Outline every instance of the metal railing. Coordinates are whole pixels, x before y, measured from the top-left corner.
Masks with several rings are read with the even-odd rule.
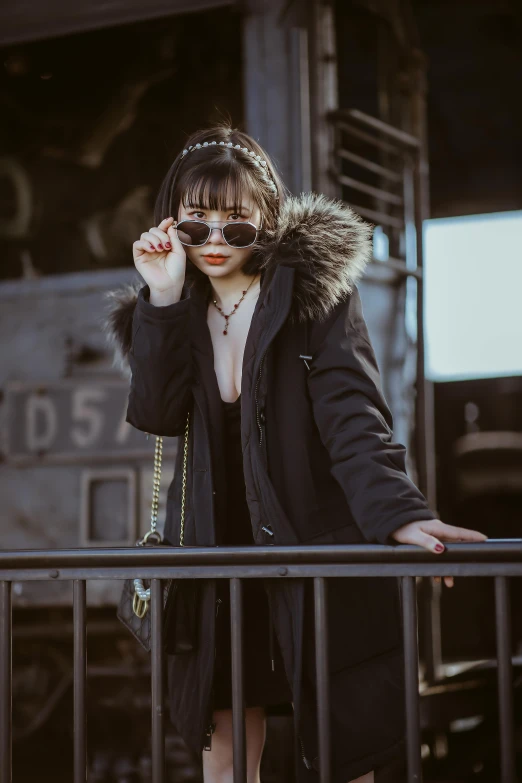
[[[69,580],[73,582],[74,690],[74,783],[85,783],[87,774],[86,693],[86,580],[135,578],[136,574],[151,581],[151,681],[152,783],[165,783],[164,709],[164,652],[162,636],[162,578],[216,578],[229,580],[231,603],[231,646],[232,654],[234,783],[246,783],[246,769],[242,644],[242,580],[252,578],[313,579],[314,589],[318,738],[321,783],[329,783],[331,765],[329,726],[327,591],[328,577],[399,577],[401,581],[405,677],[407,783],[422,781],[419,694],[419,663],[417,633],[416,576],[493,577],[495,584],[495,609],[498,679],[500,766],[501,783],[516,783],[510,617],[508,576],[522,576],[522,539],[507,542],[470,544],[449,544],[441,557],[415,546],[348,545],[342,546],[173,548],[169,547],[53,550],[20,550],[0,552],[0,783],[12,783],[12,624],[11,583],[15,581],[50,580]]]
[[[330,172],[334,180],[342,189],[342,197],[358,213],[370,221],[382,227],[391,235],[419,226],[427,215],[422,215],[419,208],[420,188],[417,171],[421,149],[420,140],[415,136],[356,109],[341,109],[329,114],[329,119],[334,129],[335,147],[333,158],[337,170]],[[393,254],[384,263],[399,274],[422,279],[422,258],[418,258],[419,248],[411,243],[398,241],[397,236],[389,236]],[[364,144],[365,152],[354,152],[354,139]],[[350,163],[350,176],[343,172],[343,162]]]

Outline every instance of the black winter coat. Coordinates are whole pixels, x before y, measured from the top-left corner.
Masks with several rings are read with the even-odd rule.
[[[376,358],[371,345],[356,284],[371,254],[370,228],[344,204],[311,194],[289,199],[283,207],[277,229],[262,246],[263,264],[261,287],[244,351],[241,392],[242,439],[246,493],[256,545],[395,543],[389,534],[407,522],[437,518],[405,471],[405,447],[392,439],[392,417],[382,392]],[[157,308],[148,301],[148,286],[114,293],[109,328],[132,372],[127,421],[140,430],[158,435],[177,436],[184,433],[187,411],[191,411],[185,545],[219,546],[216,524],[221,498],[221,400],[214,369],[213,348],[206,319],[208,284],[207,277],[185,286],[180,302]],[[399,583],[395,577],[329,579],[328,592],[332,756],[332,783],[344,783],[389,761],[403,750],[405,730],[402,639]],[[318,781],[312,594],[304,580],[278,579],[266,583],[275,628],[293,695],[297,747],[303,753],[297,769],[299,783]],[[201,590],[198,610],[199,646],[194,654],[168,656],[169,707],[172,721],[189,746],[199,753],[210,719],[215,619],[215,580],[206,580]],[[174,546],[179,539],[182,449],[178,449],[176,472],[168,493],[165,538]],[[301,355],[312,355],[308,369]]]

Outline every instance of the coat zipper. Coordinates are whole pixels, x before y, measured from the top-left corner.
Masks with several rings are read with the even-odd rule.
[[[301,754],[303,762],[305,766],[308,770],[312,769],[312,765],[308,758],[306,757],[304,747],[303,741],[300,735],[298,737],[301,749]]]
[[[266,348],[261,358],[258,375],[255,386],[255,394],[256,416],[257,423],[259,430],[259,446],[262,446],[263,431],[259,413],[259,407],[258,392],[259,384],[261,379],[263,364],[267,350]],[[270,524],[265,525],[261,528],[268,535],[273,539],[274,533]]]
[[[259,385],[261,378],[263,364],[266,353],[266,349],[262,356],[260,363],[258,375],[255,386],[255,393],[256,415],[257,423],[259,430],[260,434],[259,439],[259,444],[261,447],[262,441],[263,433],[259,415],[258,395],[258,391]]]
[[[215,731],[216,725],[215,723],[210,723],[207,728],[204,735],[204,740],[203,751],[211,751],[212,739],[212,735]]]
[[[211,719],[213,712],[213,687],[212,690],[209,708],[209,722],[204,732],[203,747],[203,751],[211,751],[212,739],[212,735],[215,731],[216,725]],[[216,602],[215,617],[217,622],[219,608],[222,603],[222,599],[217,597]],[[217,654],[217,645],[215,642],[214,651],[214,662]],[[216,621],[215,638],[217,633],[217,623]]]

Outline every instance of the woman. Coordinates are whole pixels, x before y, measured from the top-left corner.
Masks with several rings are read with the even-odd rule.
[[[127,420],[138,429],[162,436],[183,436],[189,414],[188,462],[183,537],[184,545],[311,545],[373,542],[418,544],[434,552],[444,551],[442,540],[482,541],[486,535],[444,524],[428,507],[425,499],[405,473],[405,448],[392,440],[392,418],[383,395],[356,283],[371,255],[371,227],[344,204],[311,194],[289,197],[269,157],[251,137],[224,124],[193,134],[167,174],[157,200],[155,226],[143,233],[133,246],[134,264],[147,284],[140,289],[115,293],[109,328],[132,372]],[[397,578],[352,578],[328,580],[332,783],[372,782],[374,771],[401,753],[404,740],[403,660],[399,586]],[[318,781],[318,762],[311,590],[307,580],[275,579],[259,585],[244,579],[247,755],[248,783],[259,781],[259,765],[264,742],[265,713],[275,704],[293,704],[297,781]],[[198,645],[190,655],[168,655],[170,718],[189,746],[203,754],[204,783],[232,780],[232,753],[226,583],[205,579],[197,603]],[[175,475],[168,494],[165,539],[174,546],[180,543],[183,448],[179,448]]]

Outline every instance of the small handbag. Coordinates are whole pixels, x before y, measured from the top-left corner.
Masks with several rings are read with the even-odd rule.
[[[174,654],[192,652],[196,646],[196,614],[197,597],[199,582],[195,579],[166,579],[163,585],[163,644],[167,653]],[[125,580],[116,616],[128,629],[147,652],[151,650],[151,621],[149,608],[150,598],[150,586],[146,587],[141,577]],[[160,534],[157,530],[157,520],[163,444],[163,436],[156,436],[150,530],[136,542],[136,546],[165,545]],[[188,443],[189,439],[190,413],[188,411],[184,436],[183,469],[179,546],[184,546],[184,531],[186,496]]]

